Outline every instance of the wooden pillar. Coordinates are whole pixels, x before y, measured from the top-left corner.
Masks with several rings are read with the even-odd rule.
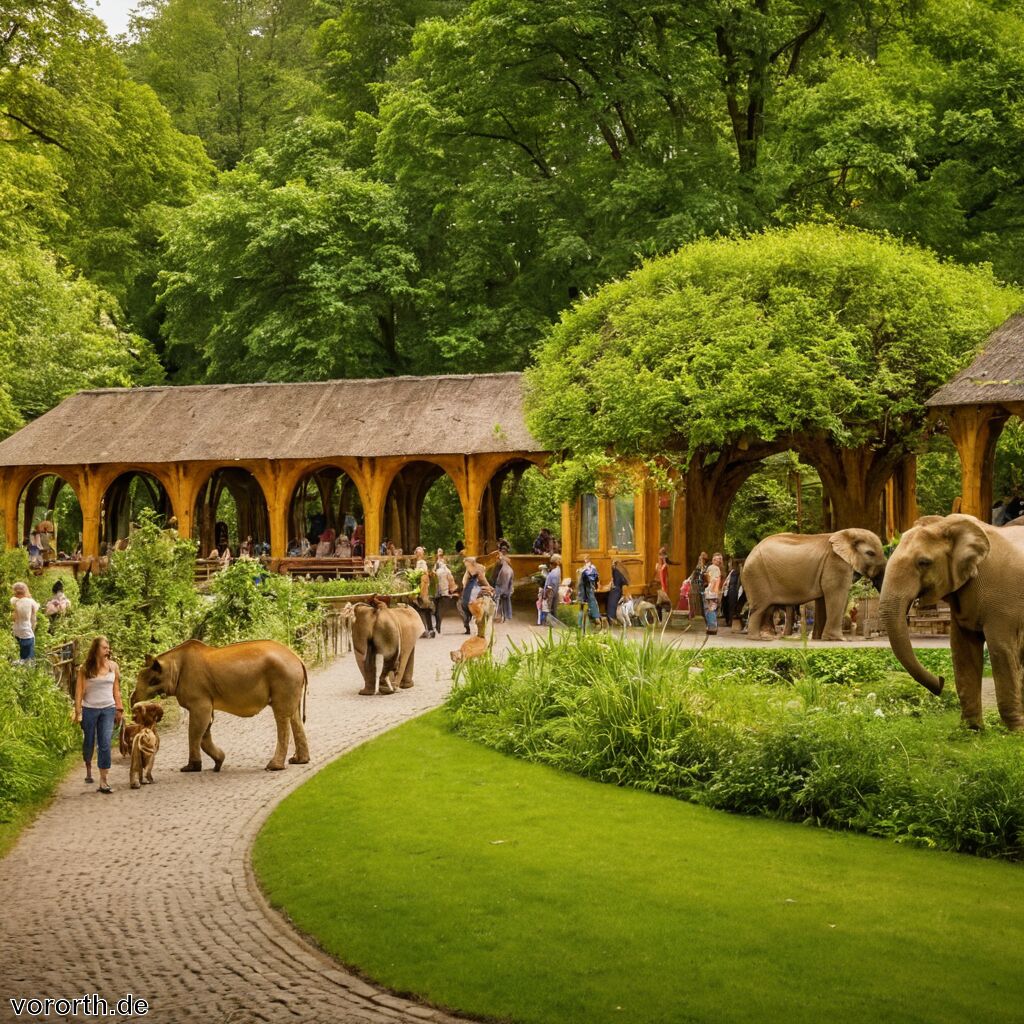
[[[564,566],[569,566],[576,560],[578,516],[579,503],[577,501],[572,503],[564,502],[561,507],[561,551]]]
[[[993,497],[994,452],[999,436],[1009,415],[997,406],[964,406],[956,408],[944,416],[950,437],[957,449],[961,463],[961,512],[975,516],[986,522],[990,522]]]
[[[82,552],[85,558],[99,555],[100,537],[101,503],[104,494],[94,474],[89,467],[83,467],[79,496],[83,521]]]
[[[18,530],[17,521],[20,490],[10,472],[4,473],[0,470],[0,496],[2,496],[4,541],[7,548],[17,547],[18,539],[17,534]]]

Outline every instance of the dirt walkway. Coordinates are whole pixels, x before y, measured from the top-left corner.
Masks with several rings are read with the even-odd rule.
[[[450,651],[464,638],[460,635],[419,642],[415,688],[387,697],[358,697],[361,681],[351,655],[311,677],[307,724],[313,763],[274,774],[262,770],[273,748],[274,726],[269,710],[249,721],[218,714],[214,734],[228,755],[223,773],[180,774],[187,748],[185,721],[163,735],[154,787],[132,792],[128,787],[127,770],[115,752],[111,797],[83,784],[79,768],[62,784],[53,804],[24,835],[0,867],[0,1020],[89,1018],[51,1012],[47,1017],[14,1016],[11,998],[73,999],[97,992],[112,1007],[129,992],[150,1002],[148,1018],[161,1024],[275,1022],[367,1022],[444,1020],[443,1015],[388,995],[348,974],[297,936],[263,901],[250,874],[248,850],[271,809],[287,794],[339,754],[439,704],[450,690]],[[499,639],[527,640],[532,628],[517,624],[510,633],[499,628]],[[749,641],[725,634],[715,638],[715,646]],[[686,645],[703,641],[693,634],[681,638]],[[303,856],[301,838],[296,838],[296,857]]]

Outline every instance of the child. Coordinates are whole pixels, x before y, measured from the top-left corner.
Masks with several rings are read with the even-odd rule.
[[[545,589],[542,583],[538,590],[536,603],[537,613],[537,625],[544,625],[546,620],[546,616],[544,596]]]

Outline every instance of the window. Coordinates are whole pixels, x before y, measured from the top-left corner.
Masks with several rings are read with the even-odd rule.
[[[581,497],[580,540],[580,545],[582,550],[596,550],[599,545],[599,525],[598,498],[592,494],[586,494]]]
[[[615,549],[630,551],[636,550],[635,537],[635,498],[633,494],[616,496],[613,501],[612,544]]]

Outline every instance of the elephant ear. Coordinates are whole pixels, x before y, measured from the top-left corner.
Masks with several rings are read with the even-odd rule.
[[[958,590],[977,575],[980,563],[988,556],[991,547],[989,539],[979,521],[970,516],[949,516],[945,521],[944,532],[951,542],[951,577],[954,590]]]
[[[855,544],[858,538],[854,532],[847,530],[840,530],[830,535],[829,542],[833,552],[845,562],[855,569],[857,568],[858,555]]]

